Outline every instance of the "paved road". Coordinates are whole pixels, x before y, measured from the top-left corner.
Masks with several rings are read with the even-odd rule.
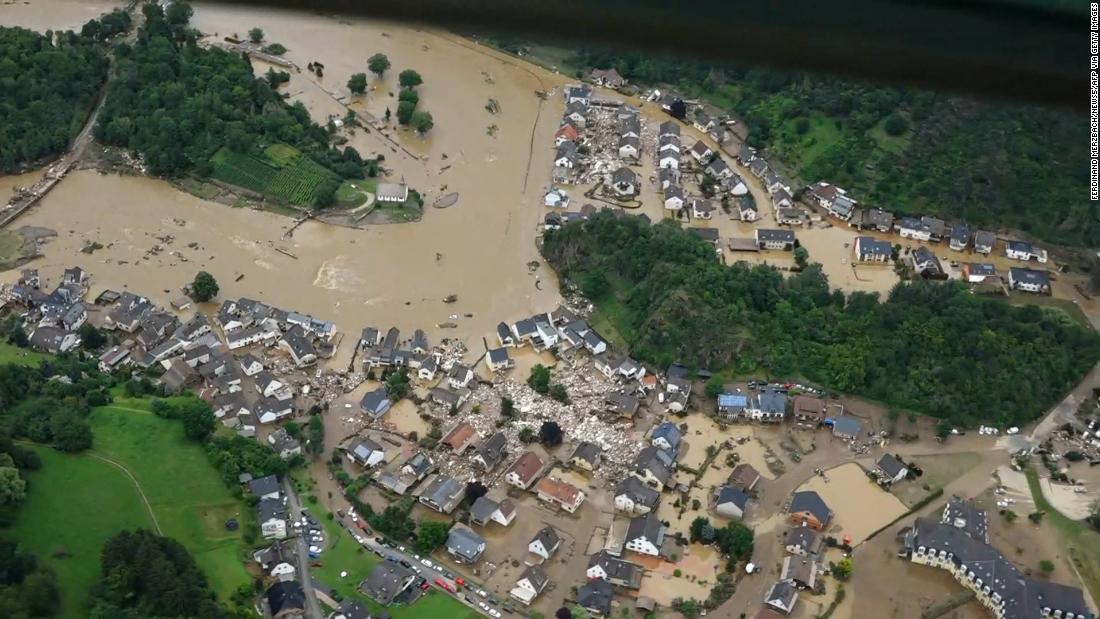
[[[474,591],[478,589],[485,590],[484,586],[475,585],[472,581],[464,578],[464,595],[458,595],[447,591],[435,584],[436,579],[441,579],[454,588],[456,574],[447,566],[442,565],[429,557],[433,567],[426,566],[411,547],[394,545],[386,546],[378,543],[373,536],[358,528],[349,514],[343,518],[337,516],[336,521],[353,536],[362,538],[361,546],[371,551],[382,553],[383,557],[394,557],[399,561],[407,561],[419,575],[435,588],[447,593],[473,610],[491,618],[491,613],[479,607],[478,602],[485,602],[487,607],[501,613],[500,607],[491,603],[485,598],[480,598]]]
[[[324,614],[318,601],[312,585],[312,580],[309,574],[310,564],[310,558],[308,552],[308,541],[305,536],[299,534],[295,539],[296,559],[298,574],[298,579],[305,593],[307,617],[311,619],[324,619]],[[287,498],[287,505],[292,522],[297,522],[303,514],[300,503],[290,480],[287,476],[282,483],[283,491]]]

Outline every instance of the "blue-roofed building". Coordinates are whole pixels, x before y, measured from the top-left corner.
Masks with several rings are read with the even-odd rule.
[[[654,428],[650,435],[651,444],[672,454],[678,453],[681,440],[681,433],[678,427],[670,421],[665,421]]]
[[[840,438],[851,440],[857,439],[862,430],[862,422],[857,418],[850,416],[843,416],[833,419],[833,435]]]
[[[745,394],[723,393],[717,397],[717,405],[718,413],[728,419],[735,419],[743,417],[748,406],[748,398]]]
[[[380,387],[372,391],[367,392],[363,397],[360,403],[361,410],[366,414],[374,418],[379,418],[387,412],[392,404],[384,387]]]

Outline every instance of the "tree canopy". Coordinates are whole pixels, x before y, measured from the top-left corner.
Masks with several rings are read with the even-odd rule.
[[[124,531],[107,540],[102,550],[100,579],[93,588],[90,616],[96,619],[117,618],[121,619],[187,617],[199,619],[228,619],[234,615],[217,602],[206,578],[186,549],[176,541],[143,529]]]
[[[71,32],[52,33],[52,38],[22,28],[0,27],[0,173],[10,173],[63,152],[82,127],[97,92],[105,80],[108,65],[106,57],[96,43],[101,31],[96,20],[92,20],[98,27],[89,29],[89,36],[79,36]]]
[[[212,157],[224,147],[231,153],[250,154],[264,161],[265,148],[278,144],[289,145],[317,164],[343,178],[362,177],[362,160],[329,147],[329,133],[311,120],[308,110],[299,102],[289,106],[266,79],[257,79],[246,57],[214,47],[198,47],[195,33],[185,23],[170,23],[158,4],[144,4],[145,22],[132,49],[120,44],[116,56],[117,76],[110,82],[106,101],[98,119],[95,135],[100,141],[140,152],[154,174],[174,177],[188,172],[207,177],[215,169]]]
[[[399,77],[399,85],[403,88],[409,89],[421,85],[423,82],[422,78],[418,72],[412,69],[407,69],[400,72]]]
[[[209,273],[205,271],[199,271],[194,278],[192,284],[192,292],[196,301],[205,302],[215,298],[219,291],[219,286],[215,278]]]
[[[387,55],[380,53],[376,53],[369,58],[367,64],[369,71],[377,75],[381,78],[391,65]]]
[[[875,294],[832,291],[818,264],[786,279],[771,266],[724,265],[715,260],[713,246],[669,222],[651,227],[637,217],[618,216],[604,209],[589,220],[546,233],[543,254],[563,277],[593,294],[598,310],[614,325],[635,356],[663,368],[675,360],[714,371],[730,368],[740,374],[761,371],[779,379],[800,375],[834,390],[865,396],[896,407],[921,411],[965,425],[987,422],[1014,425],[1035,418],[1072,387],[1100,356],[1100,337],[1057,312],[1032,306],[1014,307],[1002,301],[973,295],[960,283],[915,282],[898,284],[883,301]],[[616,284],[592,287],[584,284],[592,280]]]
[[[366,91],[367,83],[367,77],[365,73],[356,73],[351,75],[347,83],[347,87],[352,94],[362,94]]]

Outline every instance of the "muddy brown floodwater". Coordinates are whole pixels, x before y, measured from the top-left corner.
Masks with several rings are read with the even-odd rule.
[[[18,223],[57,229],[60,237],[44,247],[44,257],[34,264],[50,277],[72,263],[90,270],[97,285],[145,293],[165,305],[200,268],[212,272],[221,284],[221,297],[249,296],[332,320],[353,342],[364,325],[424,328],[435,340],[445,337],[465,339],[474,357],[484,351],[480,338],[492,335],[497,322],[552,309],[559,300],[556,277],[546,265],[530,272],[527,263],[540,260],[534,240],[543,209],[540,198],[551,163],[549,150],[530,147],[550,140],[563,105],[559,98],[541,102],[535,91],[556,87],[562,78],[524,66],[461,38],[359,19],[339,19],[313,14],[196,3],[194,25],[212,35],[243,34],[256,25],[289,49],[285,56],[302,67],[315,60],[325,65],[325,77],[319,80],[307,73],[296,74],[287,92],[307,105],[318,122],[342,114],[348,74],[365,70],[366,58],[377,51],[388,54],[393,67],[382,82],[372,77],[372,92],[355,106],[382,115],[386,107],[397,107],[389,94],[401,69],[414,68],[423,76],[420,105],[435,116],[435,128],[426,139],[391,129],[390,135],[415,156],[395,147],[373,130],[358,129],[349,140],[362,154],[384,153],[394,180],[404,178],[430,202],[444,192],[459,192],[459,204],[449,209],[426,208],[422,222],[356,230],[308,222],[284,240],[291,218],[211,203],[181,192],[161,180],[105,175],[90,171],[74,172]],[[39,26],[84,20],[86,9],[77,3],[34,1],[48,17],[0,12],[4,24]],[[484,109],[489,97],[498,100],[502,113],[493,116]],[[106,247],[89,255],[78,251],[89,240]],[[22,177],[0,181],[7,196],[12,184],[25,184]],[[352,346],[343,344],[338,359],[346,359]],[[456,293],[458,302],[444,305],[443,297]],[[498,125],[494,138],[486,134],[488,124]],[[437,329],[436,324],[457,323],[455,329]],[[6,272],[0,280],[13,281],[18,273]],[[257,72],[267,71],[263,63],[255,62]]]

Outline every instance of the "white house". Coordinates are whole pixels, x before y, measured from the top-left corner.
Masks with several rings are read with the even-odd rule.
[[[744,514],[747,508],[749,499],[748,495],[736,486],[729,485],[720,487],[716,492],[714,498],[714,507],[716,513],[726,518],[740,520],[744,518]]]
[[[1009,287],[1013,289],[1033,293],[1049,293],[1050,289],[1050,282],[1049,275],[1046,271],[1024,268],[1012,267],[1009,271]]]
[[[664,542],[666,528],[654,513],[632,518],[628,527],[624,545],[626,549],[642,554],[653,556],[660,556],[660,550]]]
[[[875,471],[883,482],[887,484],[893,484],[904,480],[908,475],[909,469],[901,460],[890,454],[884,454],[877,462],[875,466]]]
[[[385,462],[385,452],[383,447],[378,443],[368,438],[364,438],[357,440],[347,448],[347,455],[350,460],[357,463],[366,468],[372,468],[380,464]]]
[[[620,138],[618,145],[618,151],[620,158],[637,160],[640,155],[640,142],[638,137],[630,136],[624,136]]]
[[[707,146],[702,140],[698,140],[690,150],[690,153],[697,162],[702,162],[713,155],[714,151]]]
[[[282,501],[276,498],[263,498],[257,505],[257,521],[260,526],[262,536],[266,539],[284,539],[287,535],[287,528],[285,508]]]
[[[540,530],[528,545],[528,550],[532,553],[543,558],[545,560],[549,560],[562,543],[562,539],[553,527],[547,526]]]
[[[534,565],[527,567],[516,582],[514,587],[509,592],[510,596],[516,599],[525,605],[529,605],[547,586],[549,579],[545,572],[540,566]]]
[[[671,185],[664,190],[664,207],[666,210],[679,211],[684,207],[684,195],[682,189],[676,185]]]
[[[1047,263],[1047,251],[1033,247],[1031,243],[1025,241],[1011,240],[1006,242],[1006,256],[1011,259],[1025,261],[1036,260],[1041,263]]]
[[[678,169],[679,165],[679,153],[671,150],[667,150],[658,154],[658,168]]]
[[[496,372],[505,370],[514,366],[514,361],[512,360],[506,347],[502,347],[488,350],[485,357],[486,364],[490,371]]]
[[[449,386],[453,389],[461,389],[467,387],[474,378],[474,373],[469,367],[459,364],[455,364],[448,373],[447,378]]]
[[[716,208],[710,200],[696,198],[692,200],[692,217],[696,219],[710,220]]]
[[[240,359],[239,363],[242,371],[245,375],[250,377],[255,376],[265,369],[261,362],[252,355],[250,354]]]

